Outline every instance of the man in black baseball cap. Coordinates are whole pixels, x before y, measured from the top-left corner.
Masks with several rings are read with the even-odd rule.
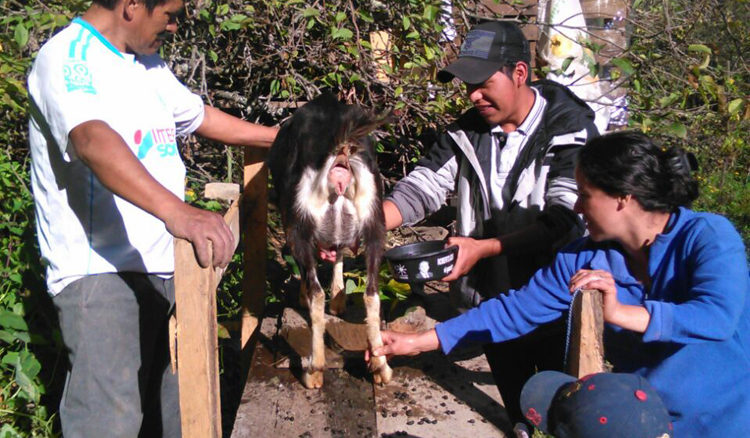
[[[437,78],[442,82],[447,82],[457,77],[466,84],[479,84],[485,81],[496,72],[506,65],[512,65],[519,61],[530,65],[531,57],[529,43],[518,26],[511,22],[486,22],[475,27],[467,34],[462,45],[458,59],[437,73]]]
[[[476,25],[465,37],[458,59],[439,72],[437,78],[444,83],[456,77],[464,83],[467,97],[474,105],[454,123],[448,126],[413,170],[395,186],[383,205],[387,229],[414,224],[441,208],[453,194],[457,202],[456,233],[447,244],[460,247],[454,269],[442,280],[451,282],[450,298],[457,310],[464,311],[479,304],[482,300],[524,285],[536,270],[550,261],[556,250],[582,234],[584,226],[572,209],[578,196],[574,176],[574,160],[578,149],[587,139],[597,135],[593,111],[563,86],[549,81],[531,82],[529,43],[515,22],[491,21]],[[564,346],[563,323],[554,322],[516,340],[486,346],[485,351],[509,415],[514,422],[524,421],[518,402],[523,383],[537,370],[562,368]]]

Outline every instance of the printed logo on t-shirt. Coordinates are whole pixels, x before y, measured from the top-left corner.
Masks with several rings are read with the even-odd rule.
[[[70,59],[63,65],[63,75],[65,82],[67,91],[71,92],[79,90],[90,94],[96,94],[96,91],[93,85],[93,79],[86,63],[76,59]]]
[[[140,129],[135,132],[134,137],[135,144],[138,145],[138,152],[137,157],[142,160],[148,155],[151,150],[156,150],[160,157],[174,156],[177,152],[176,137],[176,133],[174,128],[157,128],[144,132]]]

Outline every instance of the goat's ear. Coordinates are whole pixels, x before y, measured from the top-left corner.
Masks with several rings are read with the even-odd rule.
[[[364,112],[359,115],[360,119],[354,124],[353,128],[346,136],[346,141],[358,141],[365,137],[378,128],[383,125],[391,122],[392,113],[387,113],[384,115],[378,117]]]

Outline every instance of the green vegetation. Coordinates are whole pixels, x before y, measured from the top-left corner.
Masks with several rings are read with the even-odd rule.
[[[163,54],[179,77],[212,104],[250,120],[273,125],[289,115],[289,104],[309,99],[325,88],[334,89],[352,103],[359,103],[380,112],[393,111],[393,122],[379,135],[379,162],[387,185],[399,178],[424,151],[421,139],[468,104],[456,87],[434,83],[435,68],[455,46],[440,40],[439,0],[409,0],[358,2],[335,0],[319,3],[300,0],[205,0],[188,2],[187,17],[178,34]],[[695,207],[727,215],[750,243],[750,101],[750,74],[746,57],[750,50],[750,3],[746,0],[636,0],[630,18],[632,47],[615,62],[621,73],[629,76],[631,125],[672,144],[685,145],[699,157],[702,195]],[[87,8],[88,0],[0,0],[0,216],[0,437],[59,435],[54,423],[62,380],[62,347],[54,313],[46,293],[36,240],[29,178],[25,75],[42,42]],[[241,181],[237,152],[203,146],[191,138],[182,151],[189,169],[189,184],[197,191],[208,180]],[[219,294],[221,319],[235,318],[239,302],[240,264],[235,262]],[[468,22],[487,12],[468,8],[463,0],[454,0],[454,14],[460,35]],[[377,32],[387,32],[389,46],[384,58],[373,46]],[[384,281],[384,297],[400,300],[406,292]],[[356,273],[347,278],[347,290],[355,294],[363,278]]]

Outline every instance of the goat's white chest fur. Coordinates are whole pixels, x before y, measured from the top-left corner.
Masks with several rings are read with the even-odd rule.
[[[352,181],[340,197],[328,183],[326,176],[333,165],[334,157],[330,157],[321,171],[309,167],[305,169],[297,187],[297,192],[295,196],[295,208],[299,214],[311,217],[315,223],[315,235],[310,237],[315,239],[321,247],[349,247],[356,246],[360,236],[361,225],[364,219],[369,217],[373,214],[372,207],[374,199],[377,195],[374,176],[357,157],[353,156],[349,161],[352,175]]]

